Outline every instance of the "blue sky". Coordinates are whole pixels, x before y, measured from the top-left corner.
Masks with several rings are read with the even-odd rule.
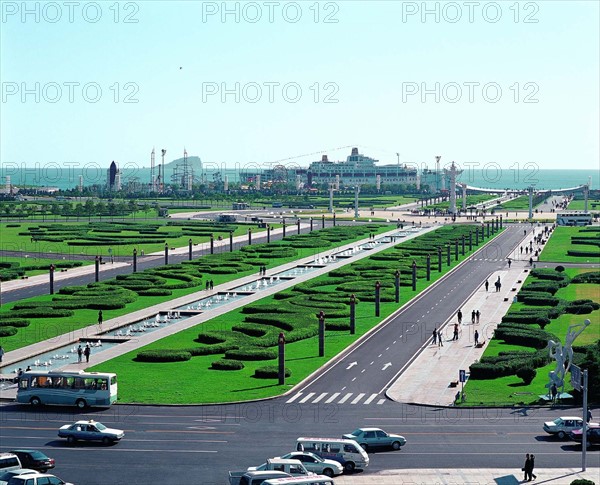
[[[304,155],[324,151],[333,159],[344,159],[352,145],[386,163],[396,163],[398,151],[402,162],[433,165],[435,155],[443,155],[443,161],[499,163],[503,168],[535,162],[540,169],[599,168],[599,2],[479,2],[470,21],[468,2],[277,2],[270,23],[268,2],[80,2],[71,15],[65,3],[28,2],[31,13],[24,16],[20,2],[2,2],[0,69],[2,86],[0,162],[5,163],[97,163],[108,166],[111,160],[149,166],[151,147],[166,148],[168,161],[182,156],[184,147],[207,163],[229,166],[253,164],[264,166],[289,158],[304,166],[321,155]],[[240,14],[222,17],[223,6]],[[424,5],[438,14],[422,15]],[[222,87],[233,91],[222,98]],[[72,103],[69,99],[69,82],[73,88]],[[251,22],[260,10],[261,20]]]

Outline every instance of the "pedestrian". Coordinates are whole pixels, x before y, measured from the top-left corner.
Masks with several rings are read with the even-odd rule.
[[[531,479],[536,479],[537,477],[533,472],[535,465],[535,456],[532,454],[530,454],[530,458],[529,477],[529,481],[533,480]]]
[[[89,343],[87,343],[85,348],[83,352],[85,356],[86,360],[86,363],[89,363],[89,361],[91,350]]]
[[[478,309],[476,312],[476,323],[479,324],[480,322],[480,312]]]
[[[589,423],[592,419],[592,413],[590,409],[588,407],[587,414],[587,422]]]
[[[485,291],[488,292],[489,284],[489,280],[486,279],[485,284]]]
[[[472,310],[471,319],[472,324],[475,324],[476,314],[475,310]]]
[[[556,402],[558,391],[557,393],[557,388],[556,383],[553,383],[551,387],[551,394],[552,402]]]
[[[530,266],[533,266],[533,259],[534,258],[530,257],[529,262]]]
[[[462,322],[462,312],[460,308],[457,313],[458,324],[461,324]]]
[[[98,324],[101,331],[102,329],[103,318],[103,314],[102,310],[99,310],[98,315]]]
[[[438,338],[438,347],[439,347],[443,346],[443,342],[442,337],[441,330],[438,330],[437,334]]]
[[[0,362],[2,362],[3,356],[5,352],[2,346],[0,344]]]
[[[81,345],[79,345],[77,349],[78,358],[78,362],[80,363],[82,362],[83,350]]]
[[[433,338],[432,344],[434,345],[438,342],[436,342],[437,338],[437,329],[434,328],[434,329],[432,334]]]
[[[508,262],[508,267],[510,270],[511,264],[511,260],[509,257]]]
[[[212,290],[214,286],[212,278],[210,281],[210,290]]]
[[[477,330],[475,330],[474,335],[475,346],[477,346],[479,343],[479,334]]]
[[[210,285],[210,281],[208,280],[206,281],[205,290],[208,290]]]
[[[144,256],[145,254],[145,252],[143,248],[141,251],[141,256]]]
[[[458,324],[454,324],[453,340],[458,340],[459,336],[459,329]]]
[[[530,481],[528,480],[531,464],[530,456],[527,452],[526,457],[526,458],[524,466],[523,465],[522,470],[524,473],[524,481]]]
[[[25,371],[27,372],[33,370],[30,368],[32,367],[28,365]]]
[[[520,246],[520,252],[522,255],[523,251],[523,246]]]

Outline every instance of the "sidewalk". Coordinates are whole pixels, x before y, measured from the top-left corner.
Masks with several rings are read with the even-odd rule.
[[[368,467],[365,472],[352,475],[343,475],[335,478],[335,485],[516,485],[522,483],[561,485],[568,485],[576,479],[586,479],[594,481],[598,485],[600,481],[600,468],[587,468],[586,472],[573,468],[536,468],[534,472],[537,478],[531,482],[523,482],[523,473],[517,465],[514,469],[483,469],[479,468],[465,469],[404,469],[386,470],[370,474]],[[593,462],[594,460],[591,455],[588,461]]]

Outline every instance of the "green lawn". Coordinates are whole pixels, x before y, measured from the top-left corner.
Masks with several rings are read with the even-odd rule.
[[[238,371],[219,371],[210,369],[210,365],[222,355],[194,356],[187,362],[155,363],[136,362],[135,358],[141,351],[167,349],[183,349],[193,347],[200,332],[209,332],[225,336],[230,335],[233,326],[241,324],[248,315],[239,309],[213,319],[91,368],[95,371],[110,371],[119,374],[119,402],[170,403],[176,404],[230,402],[275,396],[282,393],[314,371],[382,320],[445,274],[449,269],[444,258],[442,273],[437,272],[437,258],[432,259],[431,281],[427,282],[425,277],[419,276],[416,293],[409,287],[402,286],[400,303],[381,301],[381,317],[374,317],[374,302],[365,300],[356,306],[357,332],[353,337],[347,330],[326,330],[326,356],[319,358],[317,336],[286,344],[286,365],[293,373],[284,386],[279,386],[274,379],[258,379],[253,377],[254,370],[265,365],[274,365],[276,361],[244,361],[245,368]],[[318,301],[332,302],[347,298],[331,293],[340,283],[335,281],[335,276],[324,275],[310,281],[308,292],[304,298],[307,305],[312,301],[313,306],[318,306]],[[252,307],[284,305],[286,300],[271,296],[251,304]],[[469,256],[467,245],[466,256],[459,256],[458,262],[452,253],[450,269]],[[387,295],[391,290],[389,276],[382,273],[382,281],[386,281]],[[427,245],[427,234],[421,243],[416,239],[413,247]],[[371,266],[367,260],[353,264],[366,268]],[[438,228],[451,233],[459,228]],[[318,323],[315,315],[314,321],[315,327]],[[346,322],[346,318],[334,318]],[[152,381],[153,385],[149,387],[147,381]],[[331,284],[328,283],[330,278],[334,278]],[[352,264],[347,271],[352,271]],[[287,293],[294,290],[283,290]]]
[[[529,196],[525,196],[520,196],[515,199],[510,200],[502,203],[501,206],[501,210],[505,210],[509,211],[514,210],[529,210]],[[537,204],[534,197],[533,206],[534,209],[546,199],[541,200]]]
[[[18,268],[25,270],[25,276],[33,276],[41,274],[47,274],[49,270],[48,269],[51,264],[57,265],[66,262],[77,262],[77,260],[53,259],[38,257],[37,253],[33,253],[29,256],[15,257],[11,257],[0,255],[0,263],[18,263]],[[93,261],[89,260],[81,260],[81,266],[93,264]],[[44,269],[35,269],[35,267],[41,265],[48,267]],[[2,281],[5,281],[4,277]],[[34,269],[29,269],[33,267]]]
[[[496,195],[484,194],[479,194],[475,195],[467,195],[467,199],[466,203],[467,207],[473,206],[493,199],[498,197]],[[440,209],[444,210],[449,208],[449,201],[448,201],[438,203],[425,206],[424,209]],[[457,206],[462,207],[462,198],[457,198]]]
[[[568,206],[568,210],[574,210],[583,211],[585,208],[584,199],[572,199]],[[588,199],[588,210],[595,212],[600,212],[600,200],[594,199],[596,200]]]
[[[593,241],[600,242],[600,231],[590,232],[590,228],[586,227],[573,227],[557,226],[553,232],[545,245],[539,258],[540,261],[563,262],[586,263],[600,263],[600,248],[594,245],[580,244],[572,244],[572,237],[582,237],[589,238]],[[583,251],[590,255],[575,256],[566,254],[569,250]]]

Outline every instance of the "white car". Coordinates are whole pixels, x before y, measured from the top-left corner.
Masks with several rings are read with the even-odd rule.
[[[27,474],[11,477],[7,484],[8,485],[73,485],[73,484],[65,482],[59,478],[53,475],[49,474],[43,474],[40,473],[36,474]]]
[[[559,439],[563,439],[568,436],[570,432],[583,427],[583,421],[582,417],[566,416],[568,417],[559,417],[553,421],[545,422],[543,426],[544,431],[550,434],[557,435]],[[599,425],[596,423],[589,423],[589,425]]]
[[[338,461],[326,459],[324,459],[313,453],[309,452],[295,451],[297,452],[291,452],[280,457],[282,459],[295,459],[301,461],[307,470],[314,473],[331,477],[342,474],[344,470],[342,465]]]
[[[7,485],[8,481],[13,477],[23,475],[40,474],[38,471],[31,469],[23,468],[21,469],[12,470],[4,473],[0,474],[0,485]]]

